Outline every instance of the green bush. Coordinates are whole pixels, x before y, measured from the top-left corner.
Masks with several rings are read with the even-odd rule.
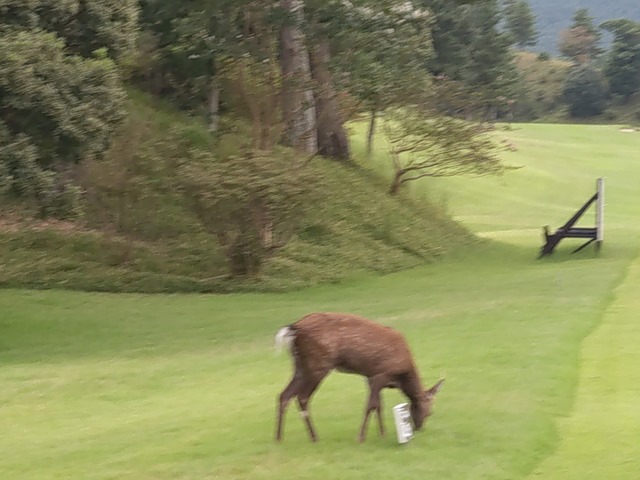
[[[1,26],[30,30],[41,29],[63,39],[69,52],[89,58],[93,56],[95,51],[104,49],[110,58],[123,59],[132,54],[135,47],[138,28],[139,5],[137,0],[3,0],[0,4]]]
[[[519,74],[519,80],[514,90],[515,99],[514,116],[517,121],[526,121],[533,120],[557,110],[562,91],[563,85],[570,67],[568,63],[556,60],[546,59],[544,55],[537,55],[527,52],[519,52],[516,57],[516,63]]]
[[[99,157],[108,149],[114,130],[125,116],[124,103],[125,96],[116,67],[110,59],[90,60],[67,54],[64,43],[53,34],[37,30],[29,31],[6,29],[0,33],[0,110],[2,117],[0,124],[0,160],[3,189],[33,203],[40,215],[67,218],[78,214],[80,193],[71,180],[73,167],[88,158]]]
[[[178,166],[178,182],[188,205],[200,221],[204,229],[216,238],[226,255],[230,273],[234,276],[255,275],[259,272],[266,257],[276,250],[285,246],[301,225],[303,206],[314,199],[314,183],[307,170],[296,164],[292,152],[284,149],[277,149],[268,152],[255,150],[246,145],[244,139],[231,135],[222,138],[214,154],[207,151],[192,149],[191,154]]]

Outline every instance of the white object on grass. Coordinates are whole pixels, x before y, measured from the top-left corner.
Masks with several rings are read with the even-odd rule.
[[[604,209],[605,203],[604,193],[605,195],[604,186],[604,177],[597,178],[597,192],[598,194],[596,204],[596,241],[601,243],[604,239]]]
[[[408,403],[402,403],[393,407],[393,413],[397,436],[398,443],[402,444],[407,443],[413,438],[413,430],[411,422],[411,417]]]

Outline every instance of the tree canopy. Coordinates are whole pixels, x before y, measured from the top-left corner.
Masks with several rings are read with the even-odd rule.
[[[71,166],[87,158],[99,156],[108,150],[113,133],[124,117],[123,103],[125,96],[117,69],[111,60],[104,58],[89,59],[68,53],[63,40],[50,33],[38,29],[24,30],[13,27],[0,32],[0,162],[3,166],[0,172],[5,177],[2,183],[18,196],[35,200],[41,214],[51,213],[51,197],[58,195],[68,182],[63,173]]]
[[[605,22],[602,27],[614,35],[614,42],[606,64],[605,72],[609,81],[611,92],[622,97],[626,102],[633,95],[640,90],[640,22],[622,19]]]
[[[536,29],[536,18],[526,0],[505,0],[504,13],[506,27],[513,39],[516,45],[521,49],[536,45],[538,37],[538,33]]]
[[[365,151],[373,154],[376,135],[384,134],[395,176],[390,191],[396,194],[403,184],[428,176],[498,174],[504,170],[489,128],[497,120],[512,120],[514,113],[531,116],[545,113],[559,103],[568,63],[539,58],[520,61],[537,39],[535,16],[526,0],[300,0],[61,0],[5,0],[0,7],[0,193],[31,201],[40,215],[69,217],[94,200],[93,210],[120,208],[120,212],[102,216],[114,231],[122,231],[135,222],[128,213],[141,198],[158,203],[160,197],[179,191],[182,205],[228,254],[229,269],[238,275],[255,274],[273,246],[287,243],[290,230],[300,223],[299,208],[288,209],[287,195],[291,195],[291,207],[303,202],[298,183],[314,183],[303,177],[305,166],[321,157],[344,163],[358,161],[359,150],[348,130],[350,121],[369,123]],[[126,99],[142,94],[206,129],[206,134],[176,150],[146,134],[148,127],[126,108]],[[637,90],[635,67],[635,26],[610,22],[606,28],[616,36],[615,47],[607,58],[607,78],[615,95],[627,98]],[[574,115],[592,114],[607,93],[597,70],[575,70],[563,91]],[[586,64],[598,56],[599,33],[587,11],[577,11],[566,44],[567,56]]]

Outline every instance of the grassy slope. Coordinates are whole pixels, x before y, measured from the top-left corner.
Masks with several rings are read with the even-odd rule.
[[[317,157],[309,166],[324,195],[323,201],[311,205],[294,239],[267,262],[260,280],[238,284],[225,280],[226,264],[215,240],[205,233],[174,191],[138,200],[135,207],[127,211],[129,222],[135,226],[136,235],[127,238],[63,225],[32,228],[6,219],[0,211],[0,287],[55,288],[116,292],[220,292],[238,290],[262,290],[279,291],[341,280],[356,274],[387,273],[435,261],[453,248],[473,240],[470,234],[433,206],[389,197],[386,193],[387,186],[376,176]],[[181,116],[161,105],[153,104],[141,94],[132,92],[131,112],[139,123],[149,123],[155,139],[166,136],[169,129],[177,124],[191,144],[207,148],[210,141],[206,127]],[[168,155],[161,151],[157,154],[159,166]],[[162,178],[156,176],[142,183],[161,183]]]
[[[572,411],[581,342],[598,324],[637,249],[640,167],[634,159],[639,137],[622,135],[613,128],[533,126],[509,133],[522,149],[510,158],[528,167],[503,179],[449,180],[415,185],[437,199],[447,187],[450,210],[484,235],[498,241],[459,252],[440,263],[381,278],[353,281],[337,287],[323,287],[281,295],[188,296],[147,296],[15,291],[0,292],[0,450],[0,477],[44,480],[49,478],[124,479],[289,478],[297,469],[296,478],[399,478],[512,479],[528,475],[559,443],[555,419]],[[393,438],[378,439],[372,428],[368,443],[359,447],[355,441],[365,397],[362,379],[338,373],[329,377],[311,403],[321,443],[310,445],[293,407],[289,413],[284,446],[272,445],[274,399],[290,375],[289,360],[272,354],[272,336],[277,327],[315,309],[353,311],[379,319],[406,332],[427,382],[446,372],[448,381],[425,432],[404,448],[395,446]],[[540,224],[563,222],[591,192],[596,175],[608,176],[607,245],[598,259],[590,249],[572,258],[567,244],[550,260],[536,261]],[[390,407],[402,398],[395,392],[385,392],[387,426],[391,426]]]

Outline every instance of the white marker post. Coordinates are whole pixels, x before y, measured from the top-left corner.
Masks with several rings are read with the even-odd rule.
[[[393,413],[397,436],[398,443],[403,444],[408,443],[413,437],[413,430],[411,422],[411,417],[408,403],[402,403],[393,407]]]
[[[605,202],[604,193],[604,177],[597,178],[597,191],[596,214],[596,240],[599,248],[601,243],[604,239],[604,200]]]

